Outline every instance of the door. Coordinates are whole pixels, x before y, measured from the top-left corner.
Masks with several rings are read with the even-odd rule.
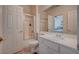
[[[23,12],[23,8],[21,7],[16,6],[16,17],[15,15],[16,20],[14,20],[15,26],[14,25],[15,29],[16,41],[17,51],[21,50],[24,46],[23,45],[23,30],[24,32],[23,27],[24,17]]]
[[[24,39],[34,39],[34,16],[30,15],[25,15],[24,26]]]
[[[21,8],[17,6],[4,6],[4,34],[5,40],[3,44],[3,53],[15,53],[16,52],[24,46],[22,46],[23,44],[22,45],[23,40],[23,32],[22,34],[23,28],[23,12],[22,8]]]

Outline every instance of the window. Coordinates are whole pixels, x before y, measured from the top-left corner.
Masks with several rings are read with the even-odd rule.
[[[63,16],[55,16],[54,19],[54,31],[57,32],[63,32]]]

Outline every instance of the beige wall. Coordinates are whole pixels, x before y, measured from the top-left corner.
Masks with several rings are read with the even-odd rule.
[[[3,24],[2,13],[2,6],[0,6],[0,37],[4,38],[3,37]],[[4,43],[0,42],[0,55],[2,52],[2,48],[3,44]]]
[[[21,5],[19,6],[23,7],[23,9],[24,13],[28,14],[35,15],[36,11],[36,6],[34,5]]]
[[[51,7],[53,5],[38,5],[38,8],[39,12],[42,12],[47,9]]]
[[[40,14],[40,31],[48,31],[48,15],[44,12]]]
[[[3,25],[2,16],[2,6],[0,6],[0,37],[4,36],[2,35],[3,33],[3,27],[2,23]]]
[[[67,6],[63,5],[65,6],[60,6],[52,7],[45,11],[47,14],[53,16],[62,15],[64,20],[63,24],[64,26],[64,32],[67,33],[72,33],[72,34],[76,33],[77,19],[77,6],[71,6],[67,5],[69,6],[65,5]]]

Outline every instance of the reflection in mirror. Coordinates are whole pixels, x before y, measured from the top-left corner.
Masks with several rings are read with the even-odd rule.
[[[63,16],[55,16],[54,19],[54,31],[57,32],[63,32]]]

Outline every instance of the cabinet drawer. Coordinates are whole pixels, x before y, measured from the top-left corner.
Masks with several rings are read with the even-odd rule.
[[[44,42],[45,45],[54,50],[59,51],[59,45],[51,41],[45,39]]]

